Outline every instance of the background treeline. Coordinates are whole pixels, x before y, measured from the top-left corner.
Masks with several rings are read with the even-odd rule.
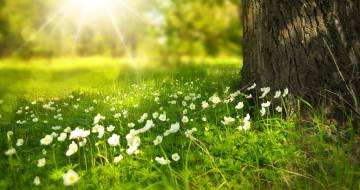
[[[0,56],[5,57],[11,56],[26,57],[50,57],[71,55],[88,56],[94,55],[117,56],[124,56],[128,54],[139,57],[159,55],[168,57],[175,56],[224,56],[241,55],[242,31],[239,7],[239,2],[235,0],[130,0],[124,1],[132,11],[124,7],[112,7],[115,24],[105,15],[99,11],[97,15],[92,15],[81,18],[83,10],[61,10],[66,1],[52,0],[0,0]],[[121,35],[125,43],[127,48],[124,47],[121,41]],[[120,34],[115,30],[114,25],[118,26]],[[82,31],[78,29],[83,18],[82,27]]]

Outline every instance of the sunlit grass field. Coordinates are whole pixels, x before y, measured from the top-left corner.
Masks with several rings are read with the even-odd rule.
[[[290,103],[289,98],[297,99],[283,89],[268,89],[258,86],[253,89],[243,89],[238,91],[239,86],[241,61],[230,61],[204,63],[200,60],[183,64],[129,64],[122,60],[93,58],[89,59],[66,59],[26,61],[18,60],[4,60],[0,62],[0,143],[1,157],[0,189],[180,189],[360,189],[360,140],[351,122],[344,126],[339,126],[333,121],[326,118],[322,108],[314,108],[299,99],[298,104]],[[249,100],[250,95],[254,97],[260,97],[256,103]],[[305,117],[303,110],[308,110]]]

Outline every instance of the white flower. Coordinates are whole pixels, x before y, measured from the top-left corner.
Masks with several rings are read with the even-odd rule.
[[[215,93],[212,97],[211,96],[209,100],[212,102],[212,103],[216,105],[217,104],[221,102],[221,100]]]
[[[11,136],[14,134],[13,131],[8,131],[7,134],[7,139],[11,139]]]
[[[44,156],[48,154],[47,153],[46,149],[42,149],[42,153]]]
[[[235,119],[231,117],[226,117],[225,115],[224,119],[225,120],[220,122],[224,125],[229,125],[233,123],[234,121],[235,123]]]
[[[53,126],[52,129],[56,131],[60,130],[61,128],[61,126]]]
[[[248,113],[245,118],[243,120],[243,126],[239,126],[238,129],[239,130],[249,130],[251,126],[250,117],[250,116]]]
[[[120,142],[120,136],[116,134],[113,134],[108,140],[109,145],[112,146],[118,146]]]
[[[244,103],[243,102],[239,102],[235,107],[235,109],[239,110],[243,108],[244,107]]]
[[[79,143],[80,148],[81,147],[84,147],[86,145],[87,141],[86,137],[85,139],[84,137]]]
[[[207,101],[202,101],[202,108],[204,109],[208,108],[209,105]]]
[[[70,132],[70,136],[69,138],[70,140],[74,139],[85,138],[90,135],[90,131],[88,130],[80,129],[78,126],[76,129]]]
[[[288,95],[289,91],[289,89],[287,88],[283,90],[285,91],[284,92],[282,96],[285,97]]]
[[[51,143],[53,140],[53,136],[51,135],[46,135],[45,137],[40,140],[41,145],[47,145],[51,144]]]
[[[140,133],[144,133],[151,129],[151,128],[155,127],[155,125],[152,120],[147,120],[147,121],[144,127],[138,130]]]
[[[36,123],[40,120],[38,118],[34,118],[31,120],[35,123]]]
[[[276,92],[274,96],[275,99],[279,98],[282,94],[280,90],[276,91]]]
[[[195,104],[191,103],[189,107],[191,110],[195,110],[196,107]]]
[[[185,115],[189,112],[188,111],[187,109],[184,109],[182,113]]]
[[[100,138],[100,140],[103,136],[105,132],[105,127],[101,125],[96,125],[92,128],[92,132],[94,133],[98,133],[98,138]]]
[[[265,88],[261,88],[262,95],[260,96],[260,100],[261,99],[265,98],[268,93],[270,92],[271,88],[269,87],[263,87]]]
[[[145,120],[146,119],[148,118],[148,113],[144,113],[138,121],[138,123],[143,123]]]
[[[33,181],[33,183],[34,185],[39,186],[41,183],[40,178],[37,176],[36,176]]]
[[[170,160],[163,159],[165,158],[163,157],[156,157],[155,160],[161,165],[166,165],[170,164]]]
[[[66,156],[70,156],[77,152],[78,150],[78,146],[73,140],[71,144],[70,144],[68,149],[66,153]]]
[[[247,88],[248,91],[253,89],[256,88],[256,87],[257,86],[255,82],[253,85]]]
[[[154,101],[157,102],[159,102],[160,98],[159,97],[155,97]]]
[[[172,159],[177,162],[179,159],[180,161],[180,157],[178,153],[174,153],[176,154],[172,154]]]
[[[246,99],[250,99],[253,98],[252,94],[247,95],[245,97]]]
[[[189,120],[187,116],[183,116],[181,121],[184,123],[188,123],[189,121]]]
[[[66,127],[64,130],[65,133],[69,133],[73,130],[69,127]]]
[[[283,107],[277,106],[276,109],[277,112],[281,113],[283,109],[281,108]]]
[[[192,137],[192,134],[198,130],[195,128],[190,129],[192,130],[188,130],[185,132],[185,136],[188,138]]]
[[[207,120],[207,118],[206,117],[202,117],[202,121],[206,122]]]
[[[187,102],[186,101],[182,101],[182,104],[184,107],[187,106]]]
[[[5,152],[6,157],[7,156],[11,156],[15,154],[16,154],[16,149],[15,148],[11,148],[9,149]]]
[[[59,137],[56,139],[60,142],[61,142],[65,141],[67,137],[67,133],[61,133]]]
[[[171,100],[173,101],[169,101],[169,104],[171,104],[175,105],[176,104],[176,100]]]
[[[95,125],[99,123],[101,121],[99,120],[103,120],[106,118],[100,114],[97,114],[94,118],[94,119],[93,125]]]
[[[168,136],[169,134],[178,132],[178,131],[180,128],[180,124],[178,123],[174,123],[176,124],[171,124],[171,125],[170,129],[169,129],[164,132],[164,136]]]
[[[266,110],[263,106],[260,111],[261,116],[264,116],[266,114]]]
[[[114,113],[114,118],[117,119],[121,117],[121,113],[116,113],[115,115]]]
[[[66,186],[71,186],[78,182],[79,178],[79,176],[75,171],[71,170],[70,169],[67,173],[63,174],[63,179],[65,187]]]
[[[22,146],[24,143],[24,139],[17,139],[16,146]]]
[[[139,132],[136,130],[132,129],[131,131],[130,129],[130,133],[126,135],[126,137],[127,143],[129,147],[126,151],[128,155],[131,155],[138,152],[138,147],[140,146],[141,140],[139,136],[138,137]]]
[[[107,127],[107,131],[110,132],[114,131],[115,127],[116,126],[111,125]]]
[[[159,120],[162,121],[166,121],[166,113],[165,112],[163,113],[159,116]]]
[[[155,140],[153,142],[154,145],[156,146],[160,144],[161,142],[162,144],[163,136],[157,136]]]
[[[133,123],[128,123],[128,127],[130,128],[134,128],[135,126],[135,124]]]
[[[123,158],[123,156],[121,154],[117,156],[114,158],[114,164],[118,164]]]
[[[39,159],[37,163],[37,167],[44,167],[46,163],[46,159],[44,158],[40,159]]]
[[[157,112],[155,112],[153,114],[152,113],[153,119],[157,119],[159,117],[159,113]]]
[[[137,154],[139,151],[137,146],[130,146],[126,151],[127,154],[130,155]]]
[[[261,107],[266,108],[270,107],[271,103],[270,101],[265,102],[267,103],[263,103],[262,102]]]
[[[54,139],[55,138],[59,136],[58,135],[56,132],[52,132],[51,135]]]

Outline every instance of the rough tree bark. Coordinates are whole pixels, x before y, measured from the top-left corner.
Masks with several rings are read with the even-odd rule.
[[[294,93],[314,98],[322,91],[337,93],[346,98],[356,107],[354,97],[359,97],[360,93],[359,63],[360,59],[360,0],[244,0],[243,6],[244,14],[244,66],[242,71],[243,85],[255,82],[261,86],[270,86],[274,89],[283,89],[287,87]]]

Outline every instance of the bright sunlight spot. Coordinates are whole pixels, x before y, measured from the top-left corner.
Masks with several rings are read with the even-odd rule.
[[[89,16],[95,16],[100,13],[103,14],[106,10],[107,9],[113,5],[114,5],[114,1],[110,0],[70,0],[69,3],[70,6],[68,7],[74,11],[81,11],[86,10],[89,14]]]

